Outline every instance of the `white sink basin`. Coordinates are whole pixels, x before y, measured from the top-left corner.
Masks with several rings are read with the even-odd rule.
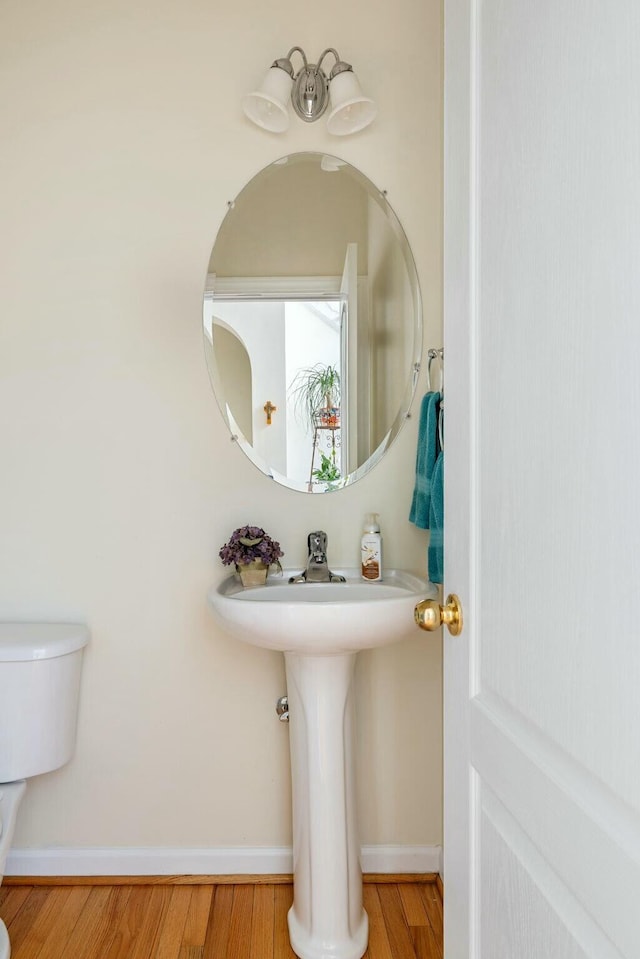
[[[230,576],[208,592],[208,599],[217,616],[233,635],[247,643],[284,652],[315,653],[335,653],[355,651],[393,643],[416,634],[412,609],[421,599],[437,597],[437,588],[431,584],[402,570],[385,570],[383,582],[364,582],[356,569],[332,570],[346,577],[346,583],[288,583],[289,577],[299,574],[300,569],[288,569],[281,575],[271,574],[264,586],[244,589],[235,576]]]

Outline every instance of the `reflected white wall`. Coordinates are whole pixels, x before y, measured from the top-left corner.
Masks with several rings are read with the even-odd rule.
[[[250,302],[236,302],[216,300],[213,304],[213,312],[237,333],[247,349],[251,364],[252,386],[252,413],[253,447],[262,460],[278,471],[287,474],[285,348],[285,337],[286,333],[284,304],[278,301]],[[225,397],[232,411],[241,406],[244,398],[240,392],[233,392]],[[269,425],[264,408],[269,400],[276,408]],[[214,327],[214,350],[217,358]]]
[[[339,301],[311,304],[300,302],[289,302],[286,306],[286,356],[287,408],[287,453],[288,475],[306,483],[310,480],[314,438],[314,434],[296,412],[293,392],[298,382],[296,378],[301,371],[317,364],[332,366],[340,371],[341,351]],[[312,465],[317,468],[321,462],[317,454]],[[327,449],[327,437],[322,437],[323,449]],[[337,451],[337,466],[341,462]]]

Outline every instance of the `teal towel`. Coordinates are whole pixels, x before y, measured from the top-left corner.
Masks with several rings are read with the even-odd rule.
[[[444,519],[444,454],[441,450],[437,458],[431,479],[431,496],[429,518],[430,536],[428,550],[428,572],[429,580],[433,583],[443,583],[444,569],[444,533],[443,529]]]
[[[438,412],[440,397],[440,392],[429,392],[423,397],[420,410],[416,459],[416,472],[414,489],[409,518],[410,522],[423,529],[429,528],[429,518],[432,489],[432,476],[439,450],[438,429]]]

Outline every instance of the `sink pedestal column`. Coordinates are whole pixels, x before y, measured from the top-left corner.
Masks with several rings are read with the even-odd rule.
[[[288,916],[291,945],[300,959],[360,959],[366,950],[368,938],[368,919],[362,905],[362,879],[355,807],[355,776],[353,748],[354,716],[352,682],[356,653],[319,655],[285,652],[288,695],[293,798],[294,901]]]

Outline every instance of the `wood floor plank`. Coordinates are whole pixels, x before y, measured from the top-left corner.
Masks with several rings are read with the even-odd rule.
[[[436,941],[438,942],[441,955],[443,951],[443,904],[439,889],[436,885],[424,885],[420,891],[431,926],[433,930]]]
[[[87,887],[72,887],[66,890],[68,895],[65,901],[59,907],[56,903],[52,909],[51,921],[48,931],[44,933],[44,940],[41,948],[37,955],[39,959],[58,959],[64,952],[75,928],[81,917],[92,890]],[[34,954],[30,952],[29,957],[33,959]]]
[[[192,896],[192,887],[186,886],[176,886],[170,887],[170,897],[163,921],[158,930],[157,946],[155,952],[154,959],[179,959],[187,918]]]
[[[93,931],[83,940],[76,940],[77,953],[69,950],[69,955],[77,959],[105,959],[112,946],[132,893],[132,887],[119,886],[110,888],[106,887],[108,895],[105,902],[98,894],[103,890],[95,889],[91,891],[96,895],[99,908],[99,913]],[[73,935],[74,939],[81,934],[76,925]]]
[[[274,922],[275,900],[275,887],[271,885],[255,886],[254,893],[253,913],[251,931],[251,948],[250,953],[251,957],[259,957],[259,959],[274,959]]]
[[[293,886],[275,886],[274,893],[274,959],[297,959],[291,947],[288,934],[287,915],[293,900]]]
[[[180,953],[180,959],[202,959],[204,950],[204,946],[198,946],[188,945],[183,943]]]
[[[442,959],[442,955],[439,949],[431,926],[417,926],[410,929],[411,936],[414,949],[417,959]]]
[[[214,885],[193,887],[183,935],[183,944],[180,955],[180,959],[193,959],[193,954],[189,955],[189,950],[198,949],[203,950],[214,892]]]
[[[146,908],[140,922],[135,939],[130,947],[127,959],[149,959],[149,956],[155,956],[158,946],[158,939],[173,892],[172,886],[155,886],[150,888]]]
[[[397,886],[406,922],[408,926],[429,926],[429,921],[424,901],[421,894],[420,886],[417,884],[403,884]]]
[[[151,892],[151,888],[142,886],[132,888],[113,932],[109,946],[104,953],[100,954],[100,959],[128,959],[135,951],[145,919],[149,904]]]
[[[247,884],[239,884],[234,887],[234,894],[230,922],[229,938],[226,959],[251,959],[251,933],[254,896],[254,887]]]
[[[227,954],[234,887],[225,885],[215,887],[206,934],[203,951],[203,959],[223,959]]]
[[[24,926],[24,934],[20,936],[13,935],[12,942],[12,959],[36,959],[52,930],[58,911],[63,907],[71,889],[55,888],[46,889],[44,900],[30,924]]]
[[[232,885],[248,883],[253,884],[279,884],[292,885],[293,878],[291,874],[204,874],[172,875],[163,874],[159,875],[126,875],[84,876],[80,875],[66,876],[4,876],[3,885],[10,886],[43,886],[86,885],[92,886],[101,885],[113,886],[118,885],[132,886],[137,885],[200,885],[215,886],[225,884]],[[363,881],[369,881],[366,875]],[[403,881],[397,877],[397,881]]]
[[[22,907],[11,922],[7,924],[9,936],[13,943],[12,949],[15,957],[15,951],[28,935],[30,930],[36,921],[48,898],[49,890],[45,889],[33,888]]]
[[[373,885],[364,885],[363,890],[363,904],[369,919],[369,939],[368,948],[363,959],[396,959],[392,952],[387,932],[377,887]]]
[[[11,923],[26,901],[34,887],[28,886],[15,888],[7,887],[0,887],[0,917],[7,926]]]
[[[72,931],[66,940],[65,951],[69,956],[84,957],[106,920],[109,910],[110,898],[113,892],[107,887],[88,888],[89,893],[83,909]],[[57,956],[64,954],[62,949]],[[79,889],[84,887],[75,887]]]
[[[402,905],[397,885],[380,885],[377,889],[383,913],[385,925],[390,943],[393,959],[417,959],[410,933],[405,921]]]
[[[29,923],[23,922],[23,935],[12,935],[12,959],[36,959],[51,932],[56,919],[57,913],[64,905],[70,891],[60,888],[51,888],[46,890],[46,894],[36,914]],[[20,912],[24,916],[24,909]],[[27,903],[32,899],[31,895]]]

